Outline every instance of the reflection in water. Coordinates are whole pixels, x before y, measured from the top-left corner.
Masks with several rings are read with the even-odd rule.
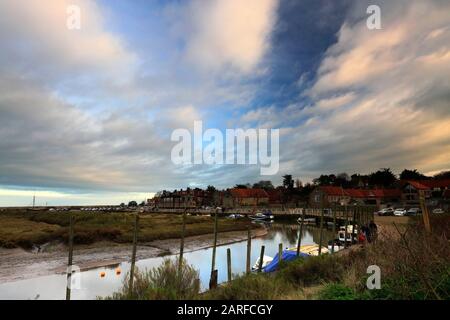
[[[0,284],[0,299],[55,299],[65,299],[65,293],[66,275],[58,274],[8,283]],[[97,268],[81,272],[81,289],[72,289],[72,299],[94,299],[98,296],[108,296],[119,289],[130,267],[129,262],[123,262],[118,267],[122,270],[121,274],[116,274],[115,270],[117,266]],[[278,253],[278,246],[281,242],[284,248],[297,246],[299,224],[273,223],[268,225],[268,234],[264,237],[252,239],[251,264],[253,265],[260,253],[261,246],[265,245],[265,255],[274,256]],[[227,281],[227,259],[226,252],[227,248],[231,248],[233,274],[245,273],[247,242],[244,241],[218,247],[216,257],[216,265],[218,269],[218,278],[219,282]],[[184,256],[188,263],[194,265],[199,272],[202,288],[206,289],[209,282],[211,264],[212,248],[185,253]],[[304,226],[302,234],[302,245],[318,243],[320,236],[320,229],[309,226]],[[157,257],[137,261],[136,266],[140,269],[156,267],[163,261],[164,257]],[[323,245],[334,237],[331,231],[323,229]],[[101,272],[105,272],[105,277],[100,277]],[[166,256],[172,258],[177,256]]]

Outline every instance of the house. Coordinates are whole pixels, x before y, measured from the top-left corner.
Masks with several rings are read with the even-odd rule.
[[[267,205],[269,202],[269,196],[264,189],[254,188],[249,189],[239,188],[234,188],[229,191],[231,196],[233,200],[233,207],[240,206],[250,206]]]
[[[270,190],[265,190],[268,196],[269,205],[278,206],[283,204],[283,194],[281,190],[277,189],[268,189]]]
[[[205,202],[207,198],[206,191],[199,189],[189,189],[184,190],[176,190],[172,192],[166,191],[159,193],[152,199],[148,201],[151,205],[160,208],[173,208],[177,209],[190,208],[196,208],[202,206]]]
[[[324,206],[328,206],[333,204],[340,205],[358,204],[363,205],[375,205],[379,207],[386,205],[392,205],[399,202],[402,196],[401,190],[395,189],[345,189],[341,187],[329,186],[321,186],[314,189],[310,196],[310,205],[314,207]]]
[[[343,204],[347,203],[351,200],[348,195],[342,187],[330,186],[318,186],[311,192],[309,201],[311,206],[314,207],[327,206],[331,204]]]
[[[420,203],[420,192],[423,192],[426,199],[428,203],[435,205],[439,204],[444,198],[450,188],[450,179],[442,180],[435,180],[431,179],[429,180],[423,180],[415,181],[409,180],[405,181],[401,181],[400,185],[402,192],[402,200],[405,206],[418,206]]]
[[[399,203],[401,199],[402,194],[401,190],[397,189],[344,189],[349,198],[355,203],[365,205],[375,205],[378,207],[386,206],[390,206]]]

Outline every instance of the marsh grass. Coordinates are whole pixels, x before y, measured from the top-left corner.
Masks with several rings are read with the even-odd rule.
[[[200,288],[199,273],[193,266],[189,265],[184,260],[182,264],[181,271],[179,273],[178,260],[165,259],[161,265],[147,271],[141,271],[136,268],[134,276],[133,289],[130,296],[129,280],[130,282],[130,274],[128,273],[124,280],[122,288],[111,296],[104,298],[110,300],[176,300],[195,299],[199,297]]]
[[[36,212],[21,210],[2,212],[0,216],[0,246],[9,248],[18,247],[30,248],[34,244],[40,244],[52,241],[60,241],[67,242],[70,219],[71,214],[75,219],[75,233],[74,240],[75,244],[90,244],[100,241],[112,241],[118,243],[131,243],[133,238],[134,214],[126,212],[116,212],[112,213],[100,212],[50,212],[46,211]],[[139,226],[138,241],[143,242],[179,238],[181,234],[182,216],[174,214],[148,214],[140,216]],[[185,237],[213,233],[213,218],[205,216],[187,216],[186,221],[186,228]],[[238,221],[226,219],[219,219],[219,232],[246,230],[250,223],[246,221]]]

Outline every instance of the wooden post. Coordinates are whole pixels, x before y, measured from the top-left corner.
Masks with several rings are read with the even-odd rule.
[[[130,298],[132,297],[133,289],[134,273],[136,258],[137,244],[138,238],[139,218],[139,214],[136,214],[135,217],[134,229],[133,240],[133,245],[131,263],[130,271],[129,290],[129,294]]]
[[[323,232],[323,228],[324,212],[323,205],[321,209],[320,222],[320,231],[319,242],[319,246],[318,255],[321,255],[322,249]]]
[[[214,238],[212,256],[211,274],[210,283],[210,289],[216,288],[217,287],[218,275],[218,270],[215,270],[216,249],[217,245],[218,222],[218,213],[216,209],[214,224]]]
[[[264,255],[265,247],[263,244],[261,247],[260,259],[259,261],[258,272],[261,272],[262,270],[263,261]]]
[[[73,253],[73,248],[74,228],[74,218],[71,214],[70,218],[69,235],[69,243],[68,241],[69,249],[68,264],[67,273],[67,277],[66,296],[66,300],[71,300],[71,284],[72,278],[71,280],[72,273]]]
[[[211,271],[212,273],[215,269],[216,250],[217,242],[218,224],[218,214],[216,210],[214,225],[214,238],[212,256],[212,262]]]
[[[209,284],[209,290],[217,288],[218,280],[218,270],[214,270],[211,272],[211,276]]]
[[[351,239],[351,244],[353,245],[355,234],[354,235],[355,231],[356,217],[357,211],[359,207],[360,206],[356,206],[357,207],[353,208],[352,224]]]
[[[246,271],[247,274],[251,272],[251,230],[249,225],[248,230],[247,248]]]
[[[344,247],[347,248],[348,244],[347,246],[348,230],[348,208],[349,207],[345,206],[345,225],[344,242]]]
[[[420,190],[419,192],[419,196],[422,213],[425,229],[429,234],[431,231],[431,226],[430,222],[428,209],[426,203],[425,195],[423,190]]]
[[[229,248],[227,248],[227,264],[228,278],[228,282],[231,282],[232,278],[232,274],[231,259],[231,249]]]
[[[302,214],[302,218],[301,220],[299,233],[297,247],[297,253],[296,251],[297,258],[300,254],[301,244],[303,230],[303,226],[305,217],[305,212],[304,210]]]
[[[186,210],[185,210],[182,217],[182,229],[180,247],[180,252],[178,270],[180,276],[182,271],[183,258],[184,250],[184,246],[186,223]]]
[[[279,244],[278,253],[278,261],[279,265],[280,265],[282,261],[283,245],[282,243]]]
[[[336,235],[336,214],[337,214],[336,210],[337,206],[335,206],[333,212],[333,220],[332,233],[333,235],[332,244],[331,252],[333,255],[334,251],[334,239]]]

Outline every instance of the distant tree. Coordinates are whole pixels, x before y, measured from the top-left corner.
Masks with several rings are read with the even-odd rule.
[[[353,174],[350,179],[349,186],[355,188],[360,188],[365,187],[368,185],[369,181],[369,177],[366,175],[357,174]]]
[[[300,189],[304,186],[303,185],[300,179],[297,178],[295,181],[295,185],[296,189]]]
[[[283,187],[289,190],[292,190],[294,186],[294,181],[292,177],[292,175],[284,175],[283,178]]]
[[[371,186],[388,187],[392,186],[397,180],[396,176],[393,174],[390,168],[383,168],[369,175],[369,183]]]
[[[274,189],[274,187],[271,181],[267,180],[262,180],[258,182],[254,184],[253,183],[253,188],[259,188],[263,189],[268,190]]]
[[[417,169],[411,170],[405,169],[401,172],[400,177],[400,179],[403,180],[424,180],[430,178],[417,171]]]
[[[314,185],[310,183],[306,183],[303,187],[300,192],[301,196],[306,198],[309,197],[310,193],[314,190],[315,186]]]
[[[214,193],[216,190],[216,188],[214,186],[210,185],[209,184],[206,190],[206,191],[210,193]]]
[[[143,201],[138,205],[142,207],[143,206],[145,206],[145,201]]]
[[[435,175],[434,174],[434,178],[438,180],[449,179],[450,179],[450,171],[444,171],[439,173]]]
[[[121,203],[120,206],[121,207],[125,207],[126,206],[125,203]]]
[[[336,175],[322,175],[319,177],[314,179],[313,182],[316,185],[321,186],[332,185],[334,182],[336,177],[334,176]]]
[[[131,201],[128,203],[128,207],[137,207],[138,205],[136,201]]]
[[[351,180],[348,174],[344,172],[337,175],[335,180],[333,184],[333,185],[338,186],[346,187],[350,185],[350,182]]]
[[[250,184],[236,184],[234,188],[243,189],[247,189],[251,187]]]

